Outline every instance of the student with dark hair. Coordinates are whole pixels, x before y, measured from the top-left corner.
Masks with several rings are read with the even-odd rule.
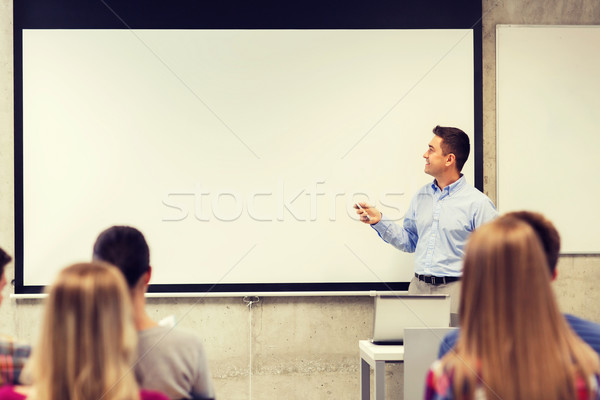
[[[477,189],[467,183],[461,171],[468,158],[470,150],[469,137],[459,128],[436,126],[433,130],[434,135],[425,154],[425,173],[434,177],[434,181],[420,189],[413,198],[401,226],[388,219],[377,209],[365,203],[360,203],[361,208],[355,206],[362,222],[370,224],[384,241],[403,251],[415,253],[415,275],[410,282],[409,293],[419,293],[426,294],[439,293],[450,294],[451,298],[452,325],[456,327],[460,290],[460,281],[462,274],[462,261],[465,245],[470,234],[478,227],[496,217],[497,212],[491,200]]]
[[[0,336],[0,385],[11,385],[18,384],[21,373],[31,353],[31,348],[28,344],[21,343],[10,337],[4,336]],[[5,269],[13,258],[0,247],[0,305],[3,299],[1,292],[7,284]]]
[[[1,247],[0,250],[0,305],[3,299],[3,296],[1,292],[7,284],[7,280],[5,274],[5,267],[12,261],[12,257],[5,252]]]
[[[93,250],[93,258],[102,260],[110,263],[118,267],[123,274],[129,287],[133,288],[144,274],[150,273],[150,254],[149,247],[142,233],[133,227],[123,226],[114,226],[100,233],[95,243]]]
[[[531,226],[541,242],[549,271],[552,280],[556,279],[557,275],[556,269],[558,261],[560,249],[560,236],[558,231],[552,222],[539,213],[527,211],[518,211],[505,214],[508,217],[513,217],[521,220]],[[600,324],[596,323],[568,314],[563,314],[571,328],[578,336],[595,350],[600,356]],[[454,347],[459,335],[459,331],[455,330],[446,335],[441,343],[438,358],[442,358],[448,351]]]
[[[426,380],[425,400],[510,399],[579,400],[600,399],[599,385],[600,361],[597,353],[572,331],[561,314],[550,284],[550,274],[542,245],[532,226],[515,216],[505,215],[479,228],[470,238],[466,248],[460,307],[461,330],[454,350],[432,364]]]
[[[145,295],[151,276],[149,247],[142,233],[133,227],[123,226],[114,226],[105,230],[98,236],[93,249],[93,259],[110,263],[118,267],[126,278],[129,287],[134,310],[135,323],[138,333],[138,359],[135,365],[135,373],[141,388],[157,390],[167,394],[171,399],[214,398],[214,391],[211,376],[202,342],[197,336],[182,330],[163,327],[151,318],[146,311]]]

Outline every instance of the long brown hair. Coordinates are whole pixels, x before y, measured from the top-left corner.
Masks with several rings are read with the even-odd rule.
[[[136,338],[128,289],[120,272],[114,266],[96,262],[73,265],[63,270],[50,290],[47,301],[40,340],[34,352],[32,369],[34,382],[32,398],[39,400],[122,400],[139,399],[139,391],[130,367],[136,344]]]
[[[487,399],[576,399],[575,376],[581,376],[587,382],[589,376],[599,371],[598,355],[571,331],[560,312],[550,285],[551,277],[541,243],[532,228],[526,223],[514,217],[504,216],[479,228],[471,237],[466,248],[460,307],[461,329],[455,351],[448,353],[442,360],[443,365],[453,372],[454,393],[456,399],[474,398],[474,389],[481,387],[486,391]]]

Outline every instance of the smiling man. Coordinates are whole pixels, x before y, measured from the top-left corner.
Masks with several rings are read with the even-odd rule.
[[[451,295],[451,325],[458,326],[458,309],[464,248],[470,234],[478,227],[496,217],[498,213],[490,199],[467,182],[461,171],[468,158],[470,150],[470,143],[467,134],[458,128],[436,126],[433,130],[434,135],[424,155],[425,161],[425,172],[433,177],[434,181],[420,189],[412,199],[401,226],[383,216],[381,212],[365,203],[360,203],[362,209],[356,209],[361,221],[372,226],[384,241],[403,251],[415,253],[415,275],[410,282],[409,293],[422,294],[444,293]]]

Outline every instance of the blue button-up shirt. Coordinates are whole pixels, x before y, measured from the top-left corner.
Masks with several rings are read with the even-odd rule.
[[[462,275],[462,260],[466,243],[470,234],[479,226],[495,218],[498,214],[491,200],[477,189],[467,184],[465,177],[461,176],[459,180],[441,190],[434,181],[420,189],[412,199],[401,226],[383,216],[381,220],[372,226],[384,241],[403,251],[415,253],[415,273],[422,275],[445,276],[457,277]]]

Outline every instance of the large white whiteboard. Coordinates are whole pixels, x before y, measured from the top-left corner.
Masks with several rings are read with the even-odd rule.
[[[598,203],[600,184],[595,176],[597,160],[594,154],[600,147],[600,136],[598,132],[598,115],[600,108],[600,26],[534,26],[498,25],[497,30],[497,205],[500,212],[522,209],[541,211],[554,222],[561,233],[563,253],[600,253],[600,214]]]
[[[23,179],[24,201],[24,285],[47,285],[62,266],[90,258],[93,241],[101,230],[113,224],[130,224],[144,232],[150,245],[154,283],[167,284],[353,282],[409,282],[413,270],[412,255],[402,253],[383,242],[372,229],[355,220],[352,202],[368,199],[399,222],[413,193],[432,178],[423,173],[423,155],[435,125],[459,126],[473,138],[474,124],[473,33],[467,30],[23,30]],[[473,184],[473,155],[463,170]]]

